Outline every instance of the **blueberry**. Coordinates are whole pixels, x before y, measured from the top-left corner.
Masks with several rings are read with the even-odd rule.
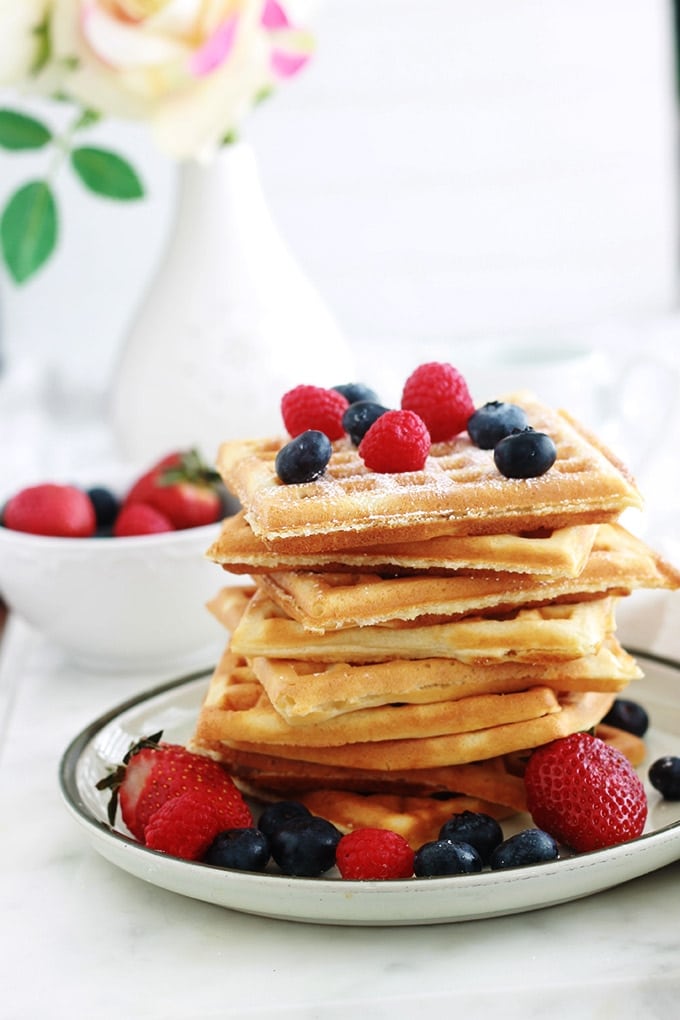
[[[116,495],[106,487],[100,486],[96,486],[87,490],[87,494],[91,500],[95,513],[97,529],[110,529],[113,525],[120,508],[120,501]]]
[[[324,472],[332,454],[332,449],[330,441],[324,433],[316,430],[307,430],[296,437],[279,450],[275,462],[276,473],[284,484],[296,484],[309,482],[321,476]]]
[[[340,831],[328,821],[316,816],[308,818],[302,816],[289,819],[272,834],[270,841],[272,857],[283,873],[288,875],[306,877],[317,877],[334,867],[337,845],[341,837]]]
[[[363,400],[351,404],[344,413],[342,421],[343,429],[350,437],[354,445],[358,446],[371,425],[389,409],[376,402]]]
[[[606,716],[602,719],[603,723],[617,728],[641,737],[646,733],[649,725],[649,719],[647,713],[643,707],[634,701],[625,699],[616,699]]]
[[[252,872],[260,872],[264,870],[270,858],[269,842],[264,834],[256,828],[237,828],[222,831],[214,839],[203,858],[205,862],[222,868],[228,868]]]
[[[494,461],[501,474],[508,478],[521,479],[533,478],[544,474],[552,467],[556,458],[555,444],[549,436],[530,427],[519,430],[514,430],[494,447]]]
[[[649,780],[654,788],[661,793],[664,799],[673,801],[680,800],[680,756],[665,756],[656,760],[650,767],[648,773]]]
[[[488,862],[490,854],[503,840],[503,833],[500,825],[495,818],[480,812],[464,811],[455,815],[441,826],[438,838],[463,842],[472,845],[477,851],[484,862]]]
[[[441,838],[425,844],[419,848],[415,855],[414,862],[414,872],[417,877],[428,877],[479,872],[483,870],[483,861],[476,849],[472,846],[464,842]]]
[[[467,430],[472,442],[481,449],[493,449],[499,441],[511,433],[515,429],[524,429],[528,423],[525,411],[517,405],[491,400],[475,411],[468,421]]]
[[[362,383],[348,383],[334,386],[333,389],[343,395],[347,399],[350,404],[360,401],[378,402],[379,398],[377,394],[373,389]]]
[[[310,819],[311,813],[305,805],[296,801],[280,801],[268,805],[262,812],[258,820],[258,827],[268,838],[283,824],[293,818],[302,816]]]
[[[524,830],[510,837],[497,846],[491,855],[489,863],[492,870],[524,866],[558,859],[559,853],[558,845],[552,836],[542,830],[533,828]]]

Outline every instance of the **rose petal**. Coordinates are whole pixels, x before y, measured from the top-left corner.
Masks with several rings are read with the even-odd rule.
[[[189,62],[189,71],[195,77],[202,77],[209,74],[226,61],[234,45],[238,23],[238,15],[224,21],[199,49],[194,52]]]
[[[262,11],[261,22],[264,27],[269,30],[276,30],[290,27],[290,23],[282,6],[275,0],[266,0],[263,12]]]
[[[110,67],[125,69],[141,68],[171,62],[186,55],[186,47],[163,36],[143,32],[137,24],[123,22],[107,13],[96,3],[88,3],[83,6],[81,14],[81,27],[84,38],[97,57]]]

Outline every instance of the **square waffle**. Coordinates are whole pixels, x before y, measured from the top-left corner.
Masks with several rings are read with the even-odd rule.
[[[477,731],[509,723],[524,722],[562,711],[557,693],[546,686],[527,686],[514,692],[493,693],[471,692],[459,698],[431,703],[391,703],[339,714],[322,722],[309,722],[305,725],[290,725],[274,708],[265,690],[245,660],[227,651],[214,673],[198,722],[196,738],[199,742],[256,743],[275,746],[326,748],[354,744],[444,736]]]
[[[580,601],[610,595],[624,596],[639,588],[675,588],[680,586],[680,575],[643,542],[618,525],[600,525],[588,560],[579,576],[546,578],[518,574],[479,572],[444,577],[427,575],[387,577],[374,573],[323,573],[295,571],[280,571],[259,576],[256,582],[285,612],[308,630],[321,631],[379,624],[394,620],[415,620],[422,617],[454,619],[476,613],[503,612],[516,608],[545,605],[552,602]]]
[[[423,624],[394,621],[386,625],[349,628],[317,634],[306,630],[260,590],[248,599],[248,589],[226,586],[208,605],[217,619],[228,627],[235,623],[231,639],[231,650],[247,658],[258,656],[331,662],[363,663],[405,659],[450,658],[462,662],[514,661],[543,663],[567,660],[596,653],[606,638],[614,629],[614,599],[607,598],[581,603],[551,605],[494,616],[472,616],[443,623]]]
[[[550,686],[554,691],[598,691],[618,694],[642,674],[634,658],[623,650],[614,636],[610,635],[595,654],[561,662],[536,664],[508,661],[482,665],[461,663],[453,659],[408,659],[369,664],[334,663],[254,657],[250,664],[276,711],[292,726],[326,721],[344,713],[395,703],[417,704],[456,700],[472,694],[510,693],[538,685]]]
[[[524,407],[532,426],[552,436],[558,455],[553,467],[538,479],[505,479],[495,467],[492,452],[475,447],[465,433],[446,443],[434,444],[423,470],[398,474],[381,474],[369,471],[348,439],[337,441],[325,474],[316,481],[298,485],[282,485],[274,470],[275,457],[284,439],[236,440],[221,444],[216,464],[227,486],[242,502],[246,519],[257,536],[276,549],[309,553],[408,539],[425,539],[440,535],[475,535],[522,532],[612,521],[630,506],[641,507],[641,497],[633,481],[615,456],[564,412],[553,411],[528,395],[507,398]]]
[[[326,765],[383,771],[429,768],[481,761],[540,745],[579,730],[586,730],[597,725],[612,705],[613,695],[593,692],[580,693],[568,692],[558,696],[558,709],[527,720],[493,723],[483,728],[453,734],[350,743],[336,747],[277,744],[273,749],[270,743],[227,739],[219,740],[219,744],[259,754],[271,753],[274,749],[278,757]]]
[[[192,743],[192,749],[221,761],[230,771],[243,791],[264,800],[292,797],[302,799],[310,794],[321,816],[327,813],[319,808],[332,790],[328,803],[333,818],[342,818],[342,803],[354,804],[353,795],[375,795],[376,799],[395,796],[429,801],[433,798],[446,798],[452,813],[459,808],[464,811],[466,797],[495,806],[488,812],[497,816],[499,807],[506,812],[526,811],[526,796],[522,775],[529,750],[476,762],[438,767],[397,770],[374,770],[355,768],[348,765],[334,766],[280,757],[271,752],[261,754],[222,744]],[[640,765],[644,758],[644,743],[640,738],[600,724],[595,730],[596,734],[626,755],[633,765]],[[360,824],[364,816],[360,810],[353,816],[355,825]],[[402,802],[403,809],[410,813],[412,806]]]
[[[347,549],[333,552],[301,553],[273,551],[252,529],[241,512],[224,520],[219,537],[206,552],[207,557],[234,574],[258,574],[283,570],[326,572],[331,571],[362,571],[400,573],[446,573],[478,570],[526,573],[576,577],[585,565],[597,532],[597,525],[583,525],[530,534],[502,534],[452,537],[446,535],[424,540],[363,547],[357,550]]]

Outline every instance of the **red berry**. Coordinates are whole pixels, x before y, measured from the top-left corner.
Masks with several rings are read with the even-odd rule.
[[[343,879],[374,880],[408,878],[413,875],[415,853],[406,840],[400,835],[392,831],[384,829],[366,827],[354,830],[341,838],[336,849],[336,864]]]
[[[4,511],[3,522],[6,527],[13,530],[40,535],[77,538],[92,536],[96,529],[96,514],[92,503],[86,492],[73,486],[50,483],[43,483],[23,489],[8,500]]]
[[[152,506],[142,503],[134,503],[122,508],[115,522],[113,529],[113,535],[117,538],[167,532],[176,530],[168,517]]]
[[[639,836],[643,831],[648,809],[643,784],[628,760],[620,751],[587,733],[580,732],[544,745],[533,752],[526,767],[525,780],[528,808],[536,825],[578,853],[612,846]]]
[[[221,519],[223,515],[222,488],[221,480],[216,470],[203,462],[198,451],[192,450],[171,453],[159,461],[136,481],[125,498],[124,508],[131,504],[142,503],[153,507],[164,515],[177,531],[213,523]]]
[[[150,820],[167,801],[189,792],[208,793],[212,802],[230,822],[223,828],[252,826],[252,815],[240,792],[224,767],[210,758],[191,752],[181,745],[160,742],[160,734],[143,739],[129,751],[121,765],[96,785],[98,789],[108,789],[113,792],[109,809],[109,820],[114,824],[116,808],[119,802],[123,821],[131,833],[140,841],[144,842],[146,828]]]
[[[169,755],[162,751],[162,760],[150,774],[137,799],[135,812],[136,824],[144,833],[150,820],[164,803],[182,793],[208,791],[213,804],[219,807],[223,815],[230,823],[222,828],[247,828],[253,824],[252,815],[240,792],[223,766],[212,760],[200,755],[194,755],[181,747]]]
[[[308,385],[300,385],[285,393],[281,401],[281,412],[286,429],[293,438],[308,430],[321,431],[331,440],[341,439],[344,434],[342,418],[349,405],[347,398],[337,390]]]
[[[466,429],[468,420],[476,410],[466,382],[460,372],[451,365],[446,363],[431,362],[418,366],[406,381],[402,394],[401,407],[415,412],[421,417],[427,426],[433,442],[447,441]]]
[[[183,454],[178,450],[165,456],[159,460],[140,476],[136,480],[125,496],[124,505],[135,502],[148,502],[149,495],[153,492],[157,480],[166,468],[178,466],[181,462]]]
[[[431,442],[429,431],[420,417],[412,411],[398,410],[391,410],[380,416],[367,431],[358,448],[359,453],[368,468],[378,473],[396,473],[423,470],[430,448]]]
[[[233,827],[229,814],[220,804],[213,801],[209,790],[194,790],[169,799],[152,816],[145,829],[145,846],[187,860],[200,860],[219,832]]]

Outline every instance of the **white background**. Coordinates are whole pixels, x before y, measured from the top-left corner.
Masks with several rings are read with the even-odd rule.
[[[396,346],[457,350],[482,336],[532,335],[556,344],[573,335],[635,339],[674,308],[677,288],[676,133],[671,6],[659,0],[325,0],[313,19],[319,49],[309,67],[252,116],[246,134],[256,147],[267,198],[283,234],[357,350],[377,360]],[[90,141],[118,149],[135,163],[145,179],[149,198],[132,206],[113,203],[86,194],[63,167],[57,182],[62,220],[59,256],[31,282],[17,289],[3,272],[0,282],[2,345],[8,366],[37,355],[58,386],[96,393],[105,388],[126,329],[155,267],[172,215],[176,169],[153,150],[141,126],[106,123],[91,131]],[[0,201],[16,183],[45,171],[43,156],[0,154]],[[678,346],[673,329],[660,343],[667,354]]]

